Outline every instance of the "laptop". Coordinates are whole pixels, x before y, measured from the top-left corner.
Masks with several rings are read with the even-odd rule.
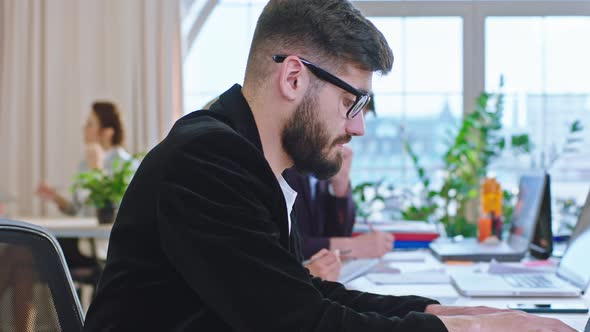
[[[582,295],[590,283],[590,264],[587,264],[587,256],[590,251],[590,192],[569,242],[568,247],[558,266],[557,271],[553,273],[535,273],[495,274],[471,272],[463,273],[452,273],[451,278],[452,283],[461,294],[468,296],[527,296],[531,297],[540,296],[573,297]]]
[[[432,242],[429,247],[434,256],[442,261],[456,260],[461,261],[489,261],[493,259],[500,261],[520,261],[531,248],[536,248],[530,252],[537,257],[549,256],[552,249],[551,217],[549,177],[546,173],[538,175],[526,175],[521,177],[519,185],[519,194],[513,217],[509,236],[507,240],[492,244],[480,243],[474,238],[469,238],[456,242],[445,239],[440,239]]]

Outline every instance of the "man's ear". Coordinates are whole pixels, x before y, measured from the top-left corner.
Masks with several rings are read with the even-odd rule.
[[[295,56],[288,56],[281,64],[279,75],[279,90],[283,97],[290,101],[296,101],[304,96],[306,90],[309,83],[309,72],[305,70],[304,66],[300,60]]]

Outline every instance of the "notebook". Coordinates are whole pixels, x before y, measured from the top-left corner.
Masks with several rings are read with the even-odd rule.
[[[347,283],[352,280],[363,275],[379,263],[380,259],[376,258],[371,258],[367,259],[353,259],[343,262],[339,277],[337,282],[343,283]]]
[[[519,185],[519,196],[512,219],[510,234],[507,240],[492,244],[480,243],[473,237],[456,242],[446,239],[440,239],[430,244],[430,249],[435,257],[442,261],[454,260],[467,261],[489,261],[493,259],[500,261],[520,261],[531,247],[537,257],[548,257],[552,249],[550,197],[549,177],[546,173],[537,175],[526,175],[521,177]]]
[[[573,297],[578,296],[584,293],[590,283],[590,266],[587,262],[587,256],[590,251],[590,193],[589,193],[565,253],[555,273],[520,273],[496,274],[471,272],[463,273],[452,273],[451,278],[452,283],[461,294],[468,296],[545,296]]]

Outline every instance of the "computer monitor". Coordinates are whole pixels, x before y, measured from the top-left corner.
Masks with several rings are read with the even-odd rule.
[[[575,239],[583,233],[586,229],[590,229],[590,226],[588,226],[590,223],[590,190],[587,195],[586,200],[580,212],[580,214],[569,241],[568,245],[574,242]]]
[[[510,234],[508,240],[510,247],[528,249],[533,257],[543,258],[547,258],[551,255],[552,247],[551,214],[550,181],[549,175],[545,173],[537,175],[525,175],[520,178],[518,199],[511,219]]]
[[[543,190],[540,207],[537,217],[538,218],[533,236],[529,248],[530,254],[534,257],[540,259],[546,259],[551,256],[553,249],[552,220],[551,203],[550,177],[546,172],[544,176],[545,178],[544,185],[542,189]]]
[[[590,251],[590,193],[589,193],[571,237],[568,243],[568,247],[562,259],[561,259],[557,273],[583,290],[585,290],[590,282],[590,264],[582,263],[587,260],[587,256]]]

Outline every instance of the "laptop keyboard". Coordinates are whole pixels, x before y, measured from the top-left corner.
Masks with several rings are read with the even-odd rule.
[[[527,275],[518,274],[514,275],[507,275],[502,277],[513,287],[536,288],[549,288],[554,287],[554,285],[551,280],[550,280],[543,275]]]

